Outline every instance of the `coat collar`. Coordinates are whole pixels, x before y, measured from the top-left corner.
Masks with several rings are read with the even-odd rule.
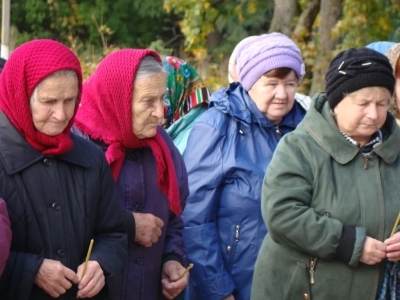
[[[359,148],[345,140],[345,139],[338,129],[334,120],[329,111],[329,106],[324,93],[318,93],[313,99],[310,109],[299,128],[302,128],[310,134],[316,142],[321,147],[327,152],[340,164],[345,164],[352,160],[359,152]],[[388,113],[387,120],[381,129],[383,137],[383,141],[381,145],[377,146],[373,151],[387,163],[390,164],[394,162],[399,154],[400,150],[400,132],[393,116]]]
[[[295,99],[293,107],[285,116],[279,124],[275,124],[266,118],[257,107],[254,101],[250,97],[247,92],[240,83],[231,83],[227,88],[223,88],[212,94],[210,102],[210,107],[214,107],[223,113],[227,114],[238,120],[247,124],[258,124],[265,128],[286,126],[292,130],[296,128],[298,124],[303,118],[305,114],[305,110],[301,106]]]
[[[11,123],[4,112],[0,111],[0,153],[1,159],[8,174],[12,175],[26,168],[45,157],[44,155],[30,146],[23,137]],[[82,144],[77,140],[80,139],[72,134],[71,135],[74,145],[72,149],[66,153],[56,157],[59,159],[84,167],[89,167],[89,165],[81,151],[77,145]]]

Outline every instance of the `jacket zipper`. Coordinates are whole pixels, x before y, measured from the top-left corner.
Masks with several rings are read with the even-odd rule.
[[[310,273],[310,284],[313,285],[315,284],[315,272],[316,266],[318,262],[318,258],[316,257],[311,256],[310,259],[310,265],[309,269]]]
[[[240,226],[238,225],[235,226],[234,242],[232,247],[230,246],[227,247],[227,254],[231,255],[230,256],[229,260],[228,271],[231,271],[233,263],[234,256],[237,244],[240,238]]]
[[[318,257],[316,257],[310,256],[309,268],[310,276],[310,284],[313,285],[315,284],[315,272],[318,261]],[[329,218],[331,217],[331,213],[328,212],[328,211],[324,211],[323,210],[322,215],[327,217]]]

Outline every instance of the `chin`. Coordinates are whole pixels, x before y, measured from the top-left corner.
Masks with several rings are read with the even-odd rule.
[[[157,133],[157,129],[153,130],[149,130],[137,136],[138,139],[146,139],[153,138]]]
[[[287,113],[287,111],[284,112],[280,111],[276,112],[276,111],[273,113],[268,115],[272,118],[276,120],[280,119],[284,119],[283,118]]]
[[[59,135],[63,133],[65,129],[65,127],[61,129],[47,130],[40,131],[39,129],[40,132],[49,136],[55,136]]]
[[[55,136],[59,135],[64,131],[59,132],[61,131],[56,131],[58,132],[47,132],[49,133],[45,132],[41,132],[49,136]]]

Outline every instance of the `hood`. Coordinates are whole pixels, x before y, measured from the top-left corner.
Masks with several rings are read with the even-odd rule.
[[[248,124],[255,123],[261,125],[262,127],[281,126],[281,125],[295,128],[303,118],[305,114],[305,109],[295,100],[292,110],[287,113],[279,124],[274,124],[262,114],[241,84],[236,82],[230,84],[227,88],[223,88],[212,94],[210,101],[210,107],[214,107],[223,113],[231,116],[241,122]]]
[[[384,55],[389,49],[390,48],[396,44],[394,42],[382,41],[377,41],[379,42],[374,42],[366,46],[368,48],[376,51]]]

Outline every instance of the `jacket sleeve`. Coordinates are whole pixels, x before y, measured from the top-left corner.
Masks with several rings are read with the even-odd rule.
[[[36,275],[43,261],[44,257],[41,255],[10,250],[11,240],[11,234],[10,227],[6,228],[2,227],[5,219],[6,224],[10,224],[8,220],[16,219],[17,218],[12,211],[8,211],[8,216],[4,218],[4,215],[0,213],[0,231],[4,230],[9,233],[8,239],[5,240],[8,245],[6,248],[6,253],[10,252],[3,271],[0,277],[0,295],[8,295],[7,300],[19,299],[29,299],[34,283]],[[22,201],[21,199],[20,190],[16,189],[13,184],[5,185],[7,191],[1,191],[5,194],[1,195],[5,201]],[[6,209],[6,203],[0,203],[0,210]],[[0,256],[4,251],[1,247]],[[3,176],[2,179],[6,178],[10,180],[8,177]],[[0,260],[4,260],[1,255]],[[13,187],[9,190],[7,188],[9,187]]]
[[[265,176],[262,191],[262,214],[272,239],[278,243],[308,254],[327,260],[338,259],[352,266],[356,266],[360,258],[366,233],[364,228],[360,227],[354,228],[345,226],[337,219],[322,216],[316,213],[312,207],[314,202],[319,200],[313,198],[313,186],[318,183],[318,179],[314,178],[318,168],[315,164],[303,136],[296,131],[283,137],[278,145]],[[342,252],[350,252],[345,259],[338,258],[338,249]]]
[[[99,155],[101,159],[100,185],[101,195],[96,218],[94,237],[94,245],[90,259],[98,262],[102,268],[106,278],[106,284],[108,295],[111,298],[118,294],[122,276],[127,260],[127,236],[124,219],[124,213],[118,202],[115,184],[111,172],[103,154],[99,151]]]
[[[221,128],[215,128],[209,124],[198,121],[194,126],[190,134],[184,157],[188,173],[190,194],[183,215],[185,226],[183,233],[185,245],[187,249],[189,261],[194,264],[189,281],[201,299],[221,299],[232,293],[236,288],[235,284],[226,269],[223,261],[216,221],[220,197],[220,191],[223,181],[222,145],[224,137],[220,135]]]
[[[181,216],[177,216],[173,213],[171,211],[167,226],[163,252],[163,261],[165,262],[169,260],[175,260],[179,261],[182,265],[187,266],[188,263],[187,258],[186,250],[184,245],[182,236],[182,232],[184,225],[183,221]],[[175,167],[179,186],[181,207],[183,212],[185,207],[187,198],[189,194],[188,181],[188,177],[185,165],[183,159],[178,150],[175,146],[172,145],[171,154],[175,163]]]
[[[9,219],[6,205],[3,199],[0,198],[0,277],[3,272],[7,260],[9,255],[9,252],[11,244],[11,234],[10,221]]]

